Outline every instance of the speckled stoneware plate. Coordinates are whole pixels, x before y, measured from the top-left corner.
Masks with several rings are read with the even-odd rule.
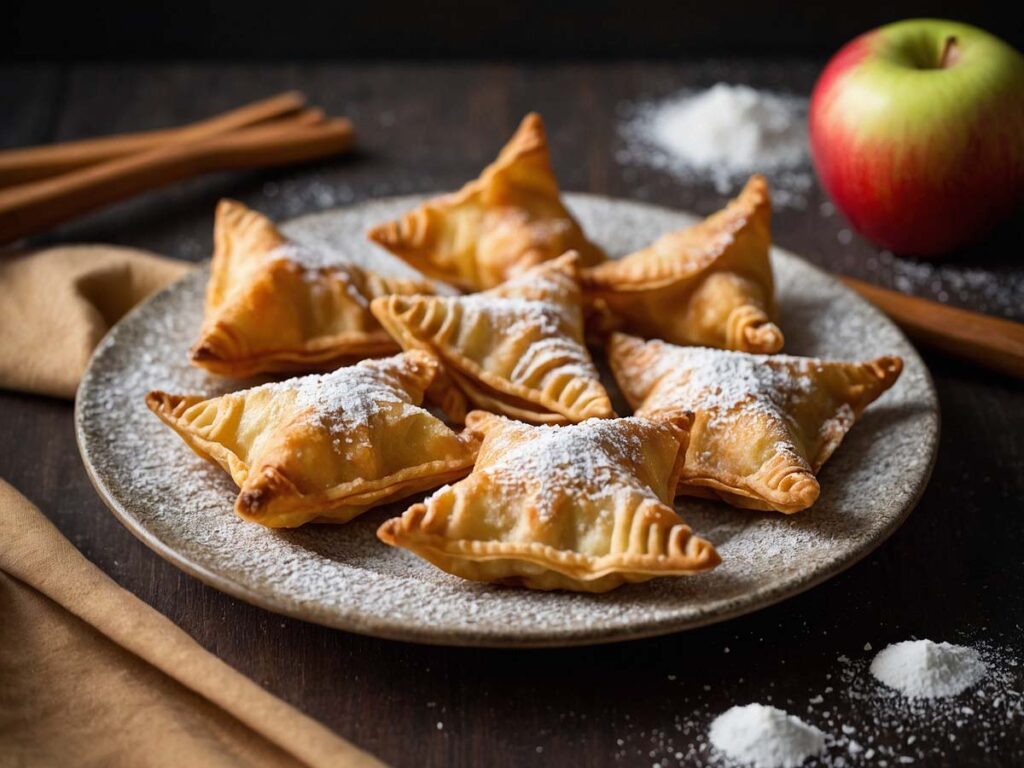
[[[923,491],[935,457],[939,425],[936,395],[923,362],[895,325],[839,283],[794,255],[776,249],[773,254],[782,326],[790,353],[853,360],[894,352],[905,359],[905,371],[896,385],[867,410],[821,473],[822,495],[813,509],[790,517],[734,509],[721,504],[682,499],[678,506],[687,523],[717,546],[723,564],[712,573],[625,586],[605,595],[535,592],[470,583],[448,575],[404,551],[386,547],[374,537],[378,525],[414,500],[371,511],[350,524],[275,531],[241,521],[232,511],[236,489],[227,475],[197,457],[145,407],[143,397],[149,389],[216,394],[240,387],[189,366],[186,353],[199,330],[207,271],[198,271],[151,298],[124,318],[99,345],[77,394],[77,433],[83,459],[99,492],[121,521],[158,554],[210,585],[269,610],[347,630],[405,640],[458,645],[522,646],[571,645],[638,638],[695,627],[763,608],[824,581],[868,554],[901,524]],[[692,216],[641,204],[584,195],[566,196],[589,234],[615,256],[632,251],[668,230],[692,223]],[[284,229],[296,239],[327,241],[358,258],[382,258],[363,238],[368,225],[392,218],[421,200],[408,197],[377,201],[294,220]],[[384,254],[395,272],[409,269]]]

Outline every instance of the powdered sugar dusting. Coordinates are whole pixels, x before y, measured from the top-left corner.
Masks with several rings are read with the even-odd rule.
[[[421,409],[414,405],[405,391],[382,383],[370,368],[359,365],[339,369],[328,374],[307,376],[264,386],[275,389],[293,389],[296,393],[296,405],[309,409],[309,418],[330,433],[335,441],[348,442],[353,430],[370,427],[378,417],[389,414],[400,417]]]
[[[267,260],[285,259],[307,270],[335,269],[341,267],[351,266],[351,262],[344,258],[341,252],[335,251],[325,248],[318,248],[296,242],[289,242],[270,251],[267,255]]]
[[[102,342],[80,390],[77,425],[84,458],[127,524],[162,543],[182,567],[218,580],[219,588],[275,610],[351,630],[407,639],[490,644],[540,644],[613,639],[674,630],[736,615],[803,589],[861,556],[897,526],[928,473],[935,439],[935,401],[921,360],[890,323],[823,275],[786,254],[775,253],[774,267],[779,287],[779,306],[789,348],[800,354],[865,358],[884,353],[900,354],[907,363],[902,377],[880,405],[868,410],[821,473],[823,495],[811,512],[790,517],[742,512],[714,503],[680,498],[680,514],[695,531],[712,542],[724,560],[719,569],[690,578],[661,579],[599,595],[511,590],[466,582],[376,540],[376,526],[418,499],[372,510],[345,526],[310,525],[297,530],[273,531],[240,520],[231,510],[238,491],[226,474],[196,456],[146,408],[143,398],[149,389],[214,395],[261,383],[221,380],[189,365],[186,353],[200,325],[206,274],[200,271],[138,308]],[[612,253],[625,254],[645,245],[652,233],[686,226],[693,218],[657,208],[570,194],[566,200],[593,239]],[[347,242],[361,239],[367,225],[390,219],[422,201],[420,197],[394,199],[351,208],[317,219],[316,231]],[[294,223],[283,228],[300,240]]]
[[[813,372],[821,366],[821,360],[783,355],[769,356],[697,347],[666,346],[659,363],[644,375],[660,376],[671,374],[671,387],[666,387],[666,392],[671,394],[672,404],[693,410],[705,410],[710,414],[709,425],[722,426],[735,422],[740,415],[758,412],[771,416],[785,410],[787,403],[794,403],[813,395],[814,389]]]
[[[599,419],[591,419],[576,425],[539,427],[536,431],[514,438],[496,438],[494,450],[501,453],[501,459],[482,471],[499,481],[507,472],[514,478],[524,478],[540,485],[535,500],[541,518],[547,517],[555,510],[557,500],[565,495],[601,500],[630,489],[655,501],[660,501],[656,493],[636,481],[626,462],[639,464],[643,459],[643,444],[639,435],[624,429],[621,423]]]
[[[532,270],[501,285],[497,292],[487,292],[465,295],[457,300],[462,313],[462,326],[470,328],[479,324],[501,328],[501,337],[505,339],[525,338],[531,340],[527,350],[516,362],[510,374],[512,381],[524,381],[532,378],[537,370],[544,371],[542,378],[558,375],[568,375],[595,380],[600,377],[584,345],[578,337],[582,337],[582,314],[579,307],[553,301],[549,297],[562,293],[565,287],[558,277],[542,270]],[[557,361],[557,367],[547,370],[552,361]]]
[[[472,325],[482,322],[492,323],[508,329],[507,336],[513,336],[524,333],[551,335],[558,334],[564,312],[563,308],[554,302],[528,299],[498,297],[479,293],[460,297],[458,301],[463,313],[463,322]]]
[[[581,313],[578,307],[567,306],[551,299],[564,293],[566,285],[559,280],[559,273],[552,273],[542,269],[534,269],[508,280],[495,290],[462,296],[458,300],[464,314],[464,320],[472,324],[491,318],[507,329],[508,336],[526,333],[533,335],[559,335],[565,329],[581,325]]]
[[[513,296],[523,298],[537,300],[556,295],[561,295],[568,289],[572,289],[573,283],[558,270],[535,267],[515,276],[501,284],[491,295]]]

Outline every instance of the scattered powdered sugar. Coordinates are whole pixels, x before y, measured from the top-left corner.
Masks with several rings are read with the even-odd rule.
[[[293,217],[313,207],[324,209],[350,204],[355,201],[356,191],[351,185],[337,180],[324,178],[317,175],[304,175],[300,178],[285,178],[265,182],[262,187],[263,196],[283,208],[282,215]]]
[[[951,644],[946,642],[938,643],[926,639],[906,641],[890,645],[877,654],[870,667],[870,672],[877,680],[911,698],[932,698],[954,696],[977,684],[985,675],[986,667],[980,653],[973,648]]]
[[[1024,728],[1024,705],[1022,668],[1017,653],[987,641],[978,641],[969,646],[949,646],[971,652],[959,658],[973,657],[980,667],[968,662],[976,672],[981,669],[981,676],[969,687],[954,695],[931,697],[911,697],[878,681],[871,670],[874,660],[856,653],[838,656],[839,670],[822,692],[823,701],[814,708],[818,716],[831,715],[838,706],[851,714],[835,741],[836,748],[849,750],[846,763],[852,765],[957,764],[956,756],[970,738],[970,749],[999,756],[1009,733],[1020,734]],[[889,647],[913,645],[915,640]]]
[[[772,710],[774,706],[799,715],[804,727],[815,729],[823,739],[823,746],[803,759],[808,767],[843,768],[897,768],[901,766],[959,765],[962,749],[986,756],[995,765],[1019,748],[1024,727],[1024,667],[1015,651],[984,640],[971,645],[986,665],[987,674],[974,688],[947,698],[909,698],[879,683],[869,671],[871,654],[863,655],[859,641],[826,664],[821,687],[802,691],[770,673],[744,679],[745,671],[765,669],[756,649],[766,640],[738,631],[734,640],[754,652],[749,661],[737,660],[737,677],[716,678],[713,685],[695,683],[710,678],[694,668],[691,658],[682,657],[677,666],[668,665],[664,683],[653,684],[648,697],[665,697],[673,713],[657,728],[641,729],[626,713],[607,725],[617,736],[613,756],[621,765],[672,766],[708,765],[730,767],[757,765],[756,759],[768,760],[767,746],[744,738],[746,732],[737,727],[726,738],[721,720],[737,726],[748,725],[770,739],[782,733],[794,734],[782,721],[787,713],[776,709],[773,724],[757,729],[760,719],[751,713],[737,715],[737,710]],[[733,690],[745,691],[765,702],[727,710],[723,716],[712,702],[727,698]],[[829,653],[830,642],[801,643],[798,658],[816,664],[815,656]],[[746,745],[750,747],[745,755],[736,754]],[[787,741],[782,753],[799,737]]]
[[[712,722],[710,730],[710,741],[714,747],[732,759],[761,768],[795,768],[810,756],[818,754],[825,749],[825,734],[819,729],[804,722],[797,717],[775,707],[753,703],[743,706],[734,706]]]
[[[807,191],[812,187],[806,123],[807,99],[756,90],[747,86],[719,83],[705,91],[683,91],[658,102],[645,102],[626,109],[625,120],[620,130],[628,146],[617,155],[620,162],[644,164],[672,173],[687,181],[706,180],[713,182],[719,193],[727,194],[753,172],[767,174],[772,181],[773,201],[778,207],[805,207]]]
[[[977,311],[1004,316],[1011,319],[1024,320],[1024,272],[1009,264],[985,269],[961,264],[931,262],[897,256],[886,249],[864,261],[867,272],[878,276],[884,282],[889,282],[899,291],[933,298],[939,302],[966,305]]]
[[[799,101],[755,90],[747,86],[719,83],[706,91],[668,100],[651,116],[650,135],[660,146],[695,167],[710,170],[719,169],[748,171],[754,168],[797,165],[804,159],[807,139],[803,121],[795,118]]]

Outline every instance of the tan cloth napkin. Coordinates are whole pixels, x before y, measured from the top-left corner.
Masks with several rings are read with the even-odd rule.
[[[93,349],[113,323],[144,297],[186,273],[192,265],[133,249],[102,245],[78,245],[57,247],[11,256],[0,255],[0,387],[73,399],[79,381]]]
[[[382,764],[264,690],[211,655],[174,624],[115,583],[82,556],[30,502],[0,480],[0,766],[336,766],[368,768]]]
[[[214,657],[170,621],[120,587],[83,557],[28,500],[0,479],[0,766],[337,766],[360,768],[382,764],[270,694]],[[0,387],[72,398],[91,351],[110,326],[142,298],[184,274],[191,265],[130,249],[108,246],[67,246],[14,256],[0,255]]]

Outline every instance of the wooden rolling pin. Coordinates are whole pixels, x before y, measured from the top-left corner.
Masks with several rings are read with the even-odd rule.
[[[914,340],[995,371],[1024,379],[1024,324],[958,308],[884,289],[862,281],[842,276],[841,281],[884,312]]]

